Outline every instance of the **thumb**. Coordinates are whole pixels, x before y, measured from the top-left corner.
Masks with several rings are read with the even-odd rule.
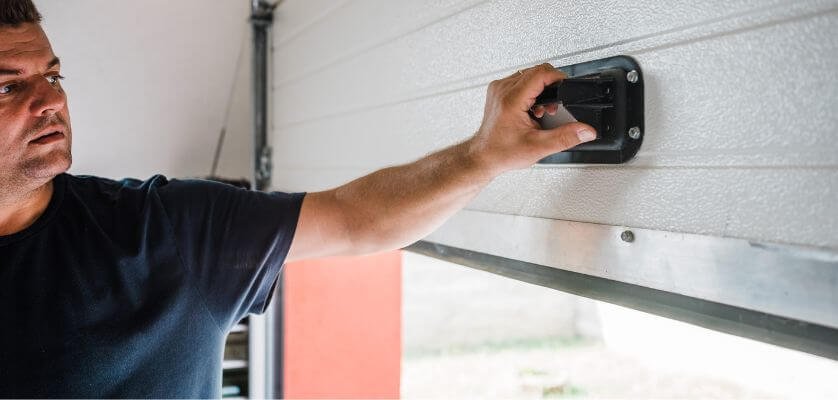
[[[592,126],[583,123],[575,122],[562,125],[556,128],[542,131],[542,137],[544,141],[549,142],[552,149],[557,152],[566,150],[575,146],[581,143],[588,142],[596,139],[596,132]]]

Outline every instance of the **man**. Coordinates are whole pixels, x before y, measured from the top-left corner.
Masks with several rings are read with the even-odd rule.
[[[218,397],[224,341],[229,328],[247,314],[263,312],[284,261],[326,256],[359,254],[400,248],[424,237],[472,199],[492,178],[510,169],[527,168],[541,158],[595,138],[590,126],[574,123],[542,131],[527,113],[544,87],[563,78],[563,74],[546,64],[524,70],[489,84],[483,123],[472,138],[407,165],[384,169],[332,190],[308,194],[256,193],[210,182],[169,180],[159,175],[145,181],[127,180],[119,181],[69,175],[72,133],[66,95],[61,85],[60,64],[40,26],[40,15],[30,0],[0,0],[0,395],[19,397]],[[531,110],[538,117],[556,108]]]

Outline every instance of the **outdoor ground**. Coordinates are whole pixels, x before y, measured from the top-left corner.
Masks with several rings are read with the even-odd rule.
[[[838,362],[604,303],[597,302],[406,252],[403,273],[403,346],[401,392],[404,399],[501,398],[506,399],[591,398],[647,399],[652,398],[702,399],[713,398],[758,399],[838,399]]]
[[[449,353],[406,354],[403,360],[402,397],[406,399],[451,398],[493,398],[516,399],[569,398],[617,398],[628,399],[669,398],[702,399],[711,398],[782,398],[767,392],[740,386],[734,382],[650,368],[632,357],[619,354],[606,348],[602,343],[545,339],[454,350]]]

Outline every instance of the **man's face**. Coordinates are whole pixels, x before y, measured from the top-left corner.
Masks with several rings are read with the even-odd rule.
[[[44,32],[38,24],[23,24],[17,27],[0,26],[0,190],[8,190],[10,185],[30,186],[47,182],[53,177],[67,170],[71,163],[71,131],[66,95],[60,84],[60,65]]]

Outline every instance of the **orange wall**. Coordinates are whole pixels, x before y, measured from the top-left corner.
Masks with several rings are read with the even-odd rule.
[[[283,394],[285,398],[398,398],[400,393],[401,330],[401,251],[396,251],[360,257],[334,258],[291,263],[286,266],[283,291],[284,327]]]

